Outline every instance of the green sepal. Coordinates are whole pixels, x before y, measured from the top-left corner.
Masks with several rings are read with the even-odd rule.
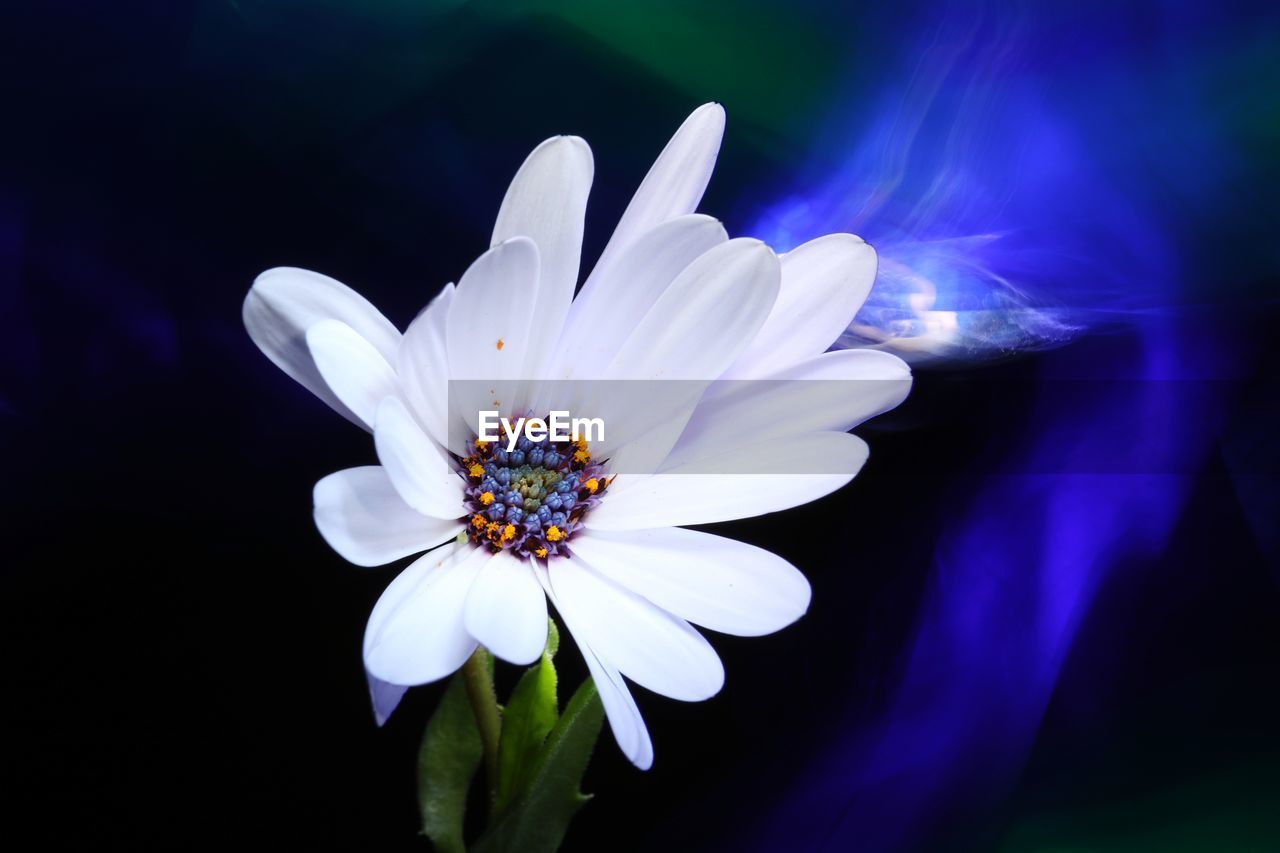
[[[590,798],[580,792],[581,781],[602,725],[603,707],[593,682],[589,677],[576,691],[540,749],[524,790],[471,849],[473,853],[552,853],[558,849],[572,818]]]
[[[463,828],[468,790],[482,759],[483,747],[463,678],[459,673],[450,682],[437,708],[427,723],[418,756],[418,794],[423,833],[431,840],[437,853],[466,853]]]
[[[527,669],[518,682],[504,711],[498,757],[498,781],[494,814],[500,816],[526,786],[541,747],[558,720],[557,675],[552,659],[558,648],[559,634],[554,621],[548,618],[548,638],[540,663]]]

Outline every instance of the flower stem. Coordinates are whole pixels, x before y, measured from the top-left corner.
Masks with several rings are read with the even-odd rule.
[[[482,744],[490,809],[496,801],[497,785],[498,752],[501,721],[492,675],[489,665],[489,653],[482,647],[478,647],[462,668],[467,693],[474,713]]]

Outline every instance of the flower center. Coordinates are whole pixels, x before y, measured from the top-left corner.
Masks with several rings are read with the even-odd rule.
[[[523,435],[511,452],[495,444],[477,440],[471,454],[459,460],[466,483],[464,504],[470,516],[466,534],[473,543],[543,560],[569,554],[568,542],[580,527],[587,512],[600,501],[609,484],[601,464],[593,461],[585,440],[565,441],[533,440]]]

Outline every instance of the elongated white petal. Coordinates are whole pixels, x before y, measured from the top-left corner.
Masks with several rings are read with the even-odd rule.
[[[712,523],[776,512],[816,500],[848,483],[865,462],[868,452],[865,442],[850,434],[825,432],[793,435],[785,440],[743,445],[652,475],[619,474],[611,485],[606,499],[583,519],[588,528],[600,530],[631,530]],[[820,466],[832,473],[785,473],[791,471],[813,472]]]
[[[633,764],[643,771],[651,768],[653,760],[653,747],[647,728],[631,693],[618,670],[602,661],[592,648],[587,634],[588,626],[579,625],[560,603],[550,583],[547,568],[534,564],[534,573],[546,594],[559,613],[566,627],[581,651],[602,702],[616,742],[621,750]]]
[[[372,429],[378,404],[383,398],[399,394],[396,373],[386,358],[355,330],[341,321],[323,320],[310,327],[306,333],[306,341],[316,366],[327,385],[344,405],[353,413],[366,428]]]
[[[530,154],[518,171],[503,200],[492,236],[492,246],[521,235],[530,238],[537,244],[540,260],[540,273],[537,297],[534,309],[539,335],[530,342],[526,355],[525,374],[533,379],[546,375],[547,361],[558,339],[577,285],[586,205],[594,173],[592,154],[586,141],[574,136],[558,136],[543,142]]]
[[[804,244],[781,256],[781,288],[773,309],[757,335],[726,374],[726,378],[751,378],[775,371],[778,367],[814,356],[827,350],[847,327],[867,297],[875,277],[877,263],[874,248],[852,234],[829,234]]]
[[[529,238],[517,237],[491,248],[472,264],[460,281],[450,307],[447,323],[447,345],[451,380],[487,380],[483,383],[470,382],[450,387],[456,412],[474,424],[475,412],[491,409],[508,413],[520,410],[522,402],[516,395],[523,386],[523,368],[532,337],[538,331],[532,320],[538,292],[539,256],[537,247]]]
[[[720,660],[705,638],[686,622],[609,580],[575,555],[568,560],[556,560],[548,568],[549,579],[565,618],[572,619],[574,633],[581,631],[597,655],[631,679],[654,692],[684,701],[701,701],[717,693],[723,685],[724,673]]]
[[[557,376],[591,377],[595,369],[609,364],[637,324],[684,269],[698,257],[728,239],[724,227],[714,218],[698,214],[686,214],[663,222],[639,237],[619,254],[618,262],[610,276],[599,280],[593,289],[583,291],[573,303],[561,348],[561,365]]]
[[[895,407],[905,399],[911,387],[911,371],[904,361],[891,354],[872,350],[845,350],[819,354],[760,380],[740,380],[715,383],[700,403],[667,460],[667,468],[704,457],[734,445],[763,442],[798,432],[847,431],[868,419]]]
[[[741,237],[716,246],[693,261],[664,292],[632,332],[609,367],[608,376],[614,379],[715,379],[733,361],[759,329],[777,297],[779,282],[779,260],[763,242]]]
[[[497,554],[479,570],[465,604],[465,625],[471,636],[500,658],[509,662],[522,665],[531,663],[541,655],[547,640],[547,617],[546,598],[529,562],[504,551]]]
[[[319,480],[313,491],[315,523],[326,542],[345,559],[359,566],[378,566],[433,547],[455,536],[464,526],[456,519],[447,520],[424,516],[408,506],[398,494],[383,468],[375,465],[342,470]]]
[[[612,470],[633,473],[654,473],[660,471],[699,402],[707,383],[687,381],[683,382],[645,383],[638,391],[631,382],[606,382],[590,383],[591,394],[586,405],[579,409],[601,417],[607,428],[604,440],[592,443],[589,449],[597,458],[610,458]]]
[[[601,574],[671,613],[712,630],[742,636],[760,636],[788,626],[806,612],[810,599],[810,585],[803,575],[787,561],[764,549],[711,534],[678,528],[662,528],[650,530],[610,532],[586,530],[573,539],[573,552]]]
[[[452,469],[445,451],[423,432],[399,398],[387,396],[377,408],[374,438],[379,459],[396,490],[407,504],[422,514],[443,519],[455,519],[465,513],[462,506],[465,496],[461,477]]]
[[[364,656],[366,668],[373,677],[392,684],[413,685],[435,681],[456,671],[476,648],[476,642],[466,631],[463,622],[465,600],[477,572],[490,558],[489,552],[464,544],[452,543],[424,555],[404,570],[386,589],[372,611],[365,631]]]
[[[379,680],[366,672],[367,682],[376,723],[379,726],[383,726],[400,703],[408,688],[407,686],[393,684]]]
[[[583,289],[584,293],[593,288],[597,281],[608,278],[619,255],[633,242],[646,232],[669,219],[695,211],[710,179],[720,147],[725,125],[724,109],[718,104],[710,103],[697,108],[684,122],[661,152],[628,205]]]
[[[776,296],[778,276],[777,257],[760,241],[739,238],[715,246],[688,265],[636,326],[610,365],[595,375],[612,380],[698,380],[708,384],[727,367],[755,333]],[[612,456],[620,470],[656,472],[682,432],[705,387],[694,381],[667,382],[660,393],[651,385],[634,394],[625,382],[590,383],[591,398],[581,410],[604,419],[607,439],[592,451]]]
[[[434,440],[442,446],[448,446],[448,381],[449,375],[446,324],[455,289],[454,284],[447,284],[408,327],[398,350],[395,362],[402,392],[420,422]]]
[[[250,337],[273,363],[344,416],[356,423],[368,427],[330,389],[317,369],[305,339],[306,330],[321,320],[333,319],[344,322],[364,338],[388,361],[393,359],[400,340],[400,333],[373,305],[346,285],[324,275],[301,269],[281,267],[265,271],[257,277],[244,302],[242,316]]]
[[[524,357],[530,342],[530,325],[539,290],[539,250],[530,238],[516,237],[495,246],[484,253],[470,266],[458,283],[447,318],[447,343],[451,378],[502,378],[522,375]]]
[[[632,694],[617,669],[604,663],[589,646],[579,641],[579,646],[605,710],[614,738],[624,755],[640,770],[647,770],[652,767],[654,756],[653,745],[646,725]]]

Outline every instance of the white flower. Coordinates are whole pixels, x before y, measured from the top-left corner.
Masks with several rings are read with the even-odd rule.
[[[650,737],[623,677],[671,698],[698,702],[720,691],[725,673],[716,653],[691,623],[729,634],[756,636],[779,630],[806,612],[811,592],[804,576],[784,559],[754,546],[677,526],[757,516],[810,502],[848,483],[866,459],[866,445],[846,430],[903,400],[911,383],[908,367],[893,355],[866,350],[826,352],[865,300],[875,273],[875,252],[854,235],[828,234],[779,257],[757,240],[729,238],[718,221],[694,212],[711,174],[723,131],[724,111],[713,103],[695,111],[673,137],[645,178],[575,300],[584,215],[594,167],[589,147],[577,137],[554,137],[537,147],[518,171],[503,201],[489,250],[435,298],[402,335],[362,297],[333,279],[294,268],[263,272],[245,300],[244,319],[251,336],[272,361],[348,418],[373,432],[380,465],[342,470],[319,481],[314,491],[316,524],[333,549],[358,566],[375,566],[427,551],[390,583],[370,616],[363,650],[380,721],[396,705],[405,686],[435,681],[455,671],[480,643],[513,664],[534,662],[545,643],[548,597],[585,656],[620,748],[641,769],[653,762]],[[546,444],[522,485],[538,496],[518,525],[508,523],[491,477],[512,477],[517,458],[451,439],[447,401],[449,380],[484,379],[503,384],[504,410],[526,408],[539,391],[530,378],[711,379],[886,379],[863,383],[760,383],[757,393],[722,393],[720,383],[670,418],[679,425],[658,475],[611,474],[610,462],[627,452],[624,440],[573,461]],[[724,474],[725,461],[757,454],[768,446],[769,468],[748,474]],[[787,473],[816,458],[827,461],[830,473]],[[615,410],[604,418],[611,425],[629,413]]]

